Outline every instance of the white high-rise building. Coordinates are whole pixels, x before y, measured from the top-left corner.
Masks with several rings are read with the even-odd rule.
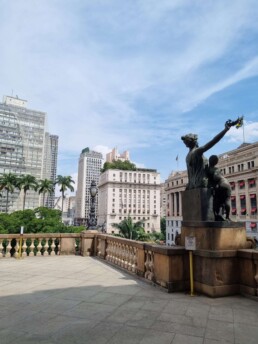
[[[89,216],[90,208],[90,188],[92,180],[95,180],[98,186],[99,178],[100,174],[103,163],[103,158],[102,154],[98,152],[92,151],[88,148],[83,149],[80,155],[79,161],[78,172],[78,182],[76,198],[75,224],[85,224]],[[96,214],[97,216],[98,197],[97,193],[96,200]]]
[[[144,220],[144,228],[147,233],[160,231],[160,175],[156,170],[150,169],[138,169],[134,171],[128,170],[123,170],[109,169],[101,174],[98,187],[99,202],[98,211],[98,225],[102,227],[107,233],[115,233],[118,231],[111,225],[114,223],[119,223],[130,215],[135,223],[140,220]]]
[[[27,101],[17,97],[4,96],[3,101],[0,105],[0,174],[12,172],[17,175],[30,174],[38,179],[51,179],[51,169],[56,169],[56,159],[52,161],[49,152],[47,148],[49,144],[50,136],[47,132],[46,123],[46,112],[32,110],[27,108]],[[8,211],[22,210],[23,201],[22,194],[17,190],[9,195]],[[34,191],[27,192],[25,208],[34,208],[39,206],[41,197]],[[0,210],[5,211],[6,201],[6,194],[3,190],[0,200]]]

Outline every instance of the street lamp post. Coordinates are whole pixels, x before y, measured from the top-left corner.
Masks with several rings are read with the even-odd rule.
[[[90,204],[90,210],[89,217],[87,221],[88,229],[96,229],[97,224],[97,220],[95,212],[95,208],[96,198],[95,200],[97,193],[97,189],[96,182],[93,180],[92,180],[90,188],[91,201]]]

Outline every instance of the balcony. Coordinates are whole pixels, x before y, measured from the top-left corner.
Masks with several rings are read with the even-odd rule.
[[[52,236],[59,250],[52,254],[44,255],[48,250],[41,251],[41,255],[19,259],[3,257],[0,261],[1,265],[0,314],[1,318],[0,327],[1,343],[65,343],[143,343],[204,343],[208,342],[251,343],[258,337],[257,322],[257,302],[240,296],[213,299],[202,296],[191,297],[184,293],[165,293],[137,276],[142,274],[152,282],[158,277],[156,264],[160,263],[160,255],[169,256],[173,250],[166,247],[163,251],[150,245],[104,235],[87,233],[77,236]],[[81,253],[93,253],[94,246],[99,259],[87,256],[65,255],[64,249],[80,247]],[[49,236],[42,235],[35,237],[23,237],[36,247],[45,243],[51,247]],[[79,246],[74,245],[78,237],[80,241]],[[184,250],[177,248],[178,254],[182,254]],[[247,260],[247,253],[243,251],[243,258]],[[19,246],[11,252],[15,255]],[[1,242],[5,238],[1,235]],[[106,263],[103,262],[104,255]],[[178,270],[178,266],[173,268]]]

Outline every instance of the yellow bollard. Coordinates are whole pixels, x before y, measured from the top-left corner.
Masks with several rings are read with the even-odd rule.
[[[190,274],[190,296],[194,296],[194,286],[193,271],[193,252],[191,251],[189,251],[189,258]]]

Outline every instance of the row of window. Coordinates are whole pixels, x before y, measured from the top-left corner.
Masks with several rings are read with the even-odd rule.
[[[244,189],[247,184],[249,188],[257,187],[256,186],[256,180],[253,178],[249,179],[247,180],[249,181],[240,180],[236,183],[237,182],[230,182],[231,188],[233,190],[235,189],[236,185],[237,184],[239,188],[240,189]]]
[[[251,161],[250,161],[236,165],[230,166],[226,168],[221,169],[221,171],[224,175],[228,174],[232,174],[232,173],[244,171],[244,170],[254,168],[255,166],[255,164],[253,160]]]

